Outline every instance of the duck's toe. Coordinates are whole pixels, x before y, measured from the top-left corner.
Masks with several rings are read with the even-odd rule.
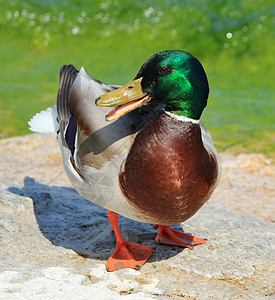
[[[141,267],[147,260],[151,255],[154,250],[153,248],[134,244],[125,241],[123,244],[117,245],[115,252],[112,255],[108,260],[106,264],[106,268],[109,272],[125,268],[140,269]]]
[[[161,225],[155,225],[154,228],[159,230],[157,235],[155,239],[156,242],[160,244],[165,244],[178,246],[190,248],[192,249],[194,246],[206,243],[207,240],[187,234],[180,231],[174,229],[169,226]]]

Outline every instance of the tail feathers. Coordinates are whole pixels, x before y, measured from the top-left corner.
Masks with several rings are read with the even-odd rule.
[[[34,132],[46,133],[50,133],[57,132],[59,129],[59,125],[57,121],[57,115],[56,106],[52,107],[54,108],[48,108],[44,110],[39,113],[35,114],[32,118],[28,123],[29,127],[30,130]]]

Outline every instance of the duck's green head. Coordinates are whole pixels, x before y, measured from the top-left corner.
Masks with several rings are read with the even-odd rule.
[[[106,94],[96,99],[97,106],[118,106],[113,111],[108,114],[107,119],[111,120],[117,118],[146,103],[152,101],[165,104],[165,110],[181,116],[185,116],[194,119],[199,119],[206,104],[209,92],[209,88],[207,78],[203,68],[199,61],[192,55],[184,51],[174,50],[170,50],[157,53],[151,57],[143,64],[138,73],[132,81],[121,88]]]

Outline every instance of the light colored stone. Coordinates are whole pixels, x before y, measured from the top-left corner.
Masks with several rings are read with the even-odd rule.
[[[63,170],[60,153],[54,136],[34,134],[27,136],[8,139],[0,141],[0,257],[0,299],[145,299],[247,299],[271,299],[274,291],[274,225],[270,221],[274,215],[274,163],[263,155],[243,154],[236,156],[222,153],[223,175],[221,183],[211,199],[195,216],[179,226],[185,231],[208,239],[207,243],[196,247],[192,250],[155,244],[154,239],[156,233],[151,224],[139,223],[120,216],[119,220],[122,233],[126,239],[132,242],[156,248],[148,262],[138,271],[125,269],[110,273],[105,270],[105,262],[115,249],[115,238],[104,209],[82,198],[71,186]]]

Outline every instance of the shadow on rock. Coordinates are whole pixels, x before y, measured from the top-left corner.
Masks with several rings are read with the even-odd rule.
[[[37,182],[33,178],[26,177],[24,181],[24,188],[20,189],[15,187],[10,187],[9,191],[15,194],[29,197],[33,199],[34,211],[37,222],[43,235],[55,245],[73,250],[83,257],[96,259],[107,260],[113,252],[115,248],[115,237],[107,216],[106,209],[103,208],[85,199],[78,194],[75,189],[67,187],[48,186]],[[120,216],[119,221],[121,232],[125,239],[130,242],[152,247],[157,249],[152,256],[149,261],[157,261],[167,259],[183,251],[183,248],[161,245],[157,245],[154,240],[156,232],[151,224],[137,222]],[[180,230],[180,225],[174,227]]]

